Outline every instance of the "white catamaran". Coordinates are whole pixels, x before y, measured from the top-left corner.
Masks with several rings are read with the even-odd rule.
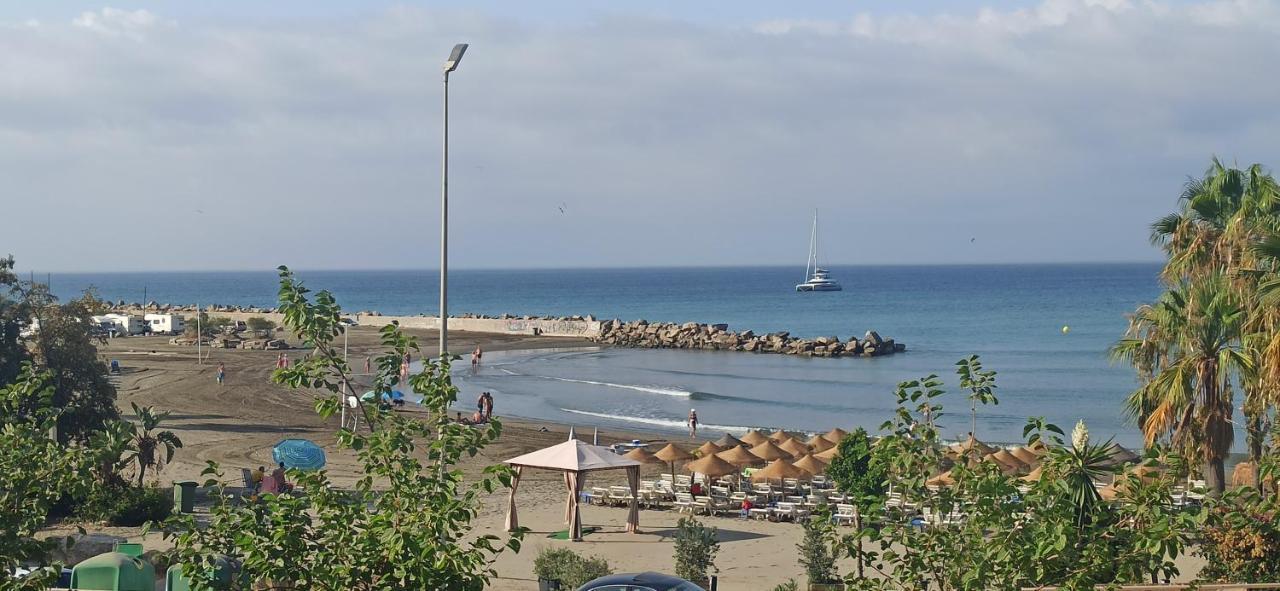
[[[818,228],[817,212],[815,211],[811,236],[809,255],[806,265],[805,277],[807,277],[806,281],[795,286],[796,292],[827,291],[842,291],[842,285],[829,278],[829,272],[818,265],[818,240],[817,236]]]

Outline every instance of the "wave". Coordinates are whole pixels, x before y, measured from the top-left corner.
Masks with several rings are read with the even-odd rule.
[[[673,429],[683,429],[687,428],[687,423],[679,420],[628,416],[561,408],[563,412],[625,422],[638,423]],[[744,433],[756,427],[705,424],[699,423],[699,428],[734,433]]]
[[[646,386],[567,378],[518,373],[504,368],[498,368],[508,375],[527,377],[573,383],[577,383],[623,389],[649,393],[688,398],[694,396],[694,392],[680,389],[655,386]]]

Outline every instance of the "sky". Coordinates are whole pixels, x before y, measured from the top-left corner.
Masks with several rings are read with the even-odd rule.
[[[1149,222],[1174,209],[1183,181],[1203,172],[1215,155],[1230,163],[1280,163],[1279,0],[1044,0],[1040,2],[660,1],[628,4],[562,0],[542,2],[147,2],[103,4],[52,0],[0,4],[0,254],[13,253],[21,270],[54,271],[271,269],[280,263],[303,269],[435,268],[439,258],[442,62],[455,42],[472,44],[450,84],[450,265],[455,268],[518,268],[804,264],[813,212],[820,211],[820,258],[826,264],[877,264],[1148,261],[1160,255],[1147,241]]]

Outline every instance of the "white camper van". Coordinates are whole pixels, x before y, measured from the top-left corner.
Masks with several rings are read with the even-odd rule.
[[[118,334],[123,335],[140,335],[145,333],[145,325],[143,317],[136,315],[111,313],[104,316],[116,325]]]
[[[185,329],[185,325],[184,316],[179,314],[157,313],[149,313],[145,315],[144,319],[149,330],[153,334],[159,334],[178,335],[183,333]]]

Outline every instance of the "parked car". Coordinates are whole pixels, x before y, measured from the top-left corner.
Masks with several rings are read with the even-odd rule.
[[[654,572],[616,574],[603,577],[590,581],[580,587],[576,591],[705,591],[702,587],[681,578]]]
[[[342,324],[348,326],[356,326],[357,322],[353,319],[349,317],[341,317],[339,321],[341,325]]]

